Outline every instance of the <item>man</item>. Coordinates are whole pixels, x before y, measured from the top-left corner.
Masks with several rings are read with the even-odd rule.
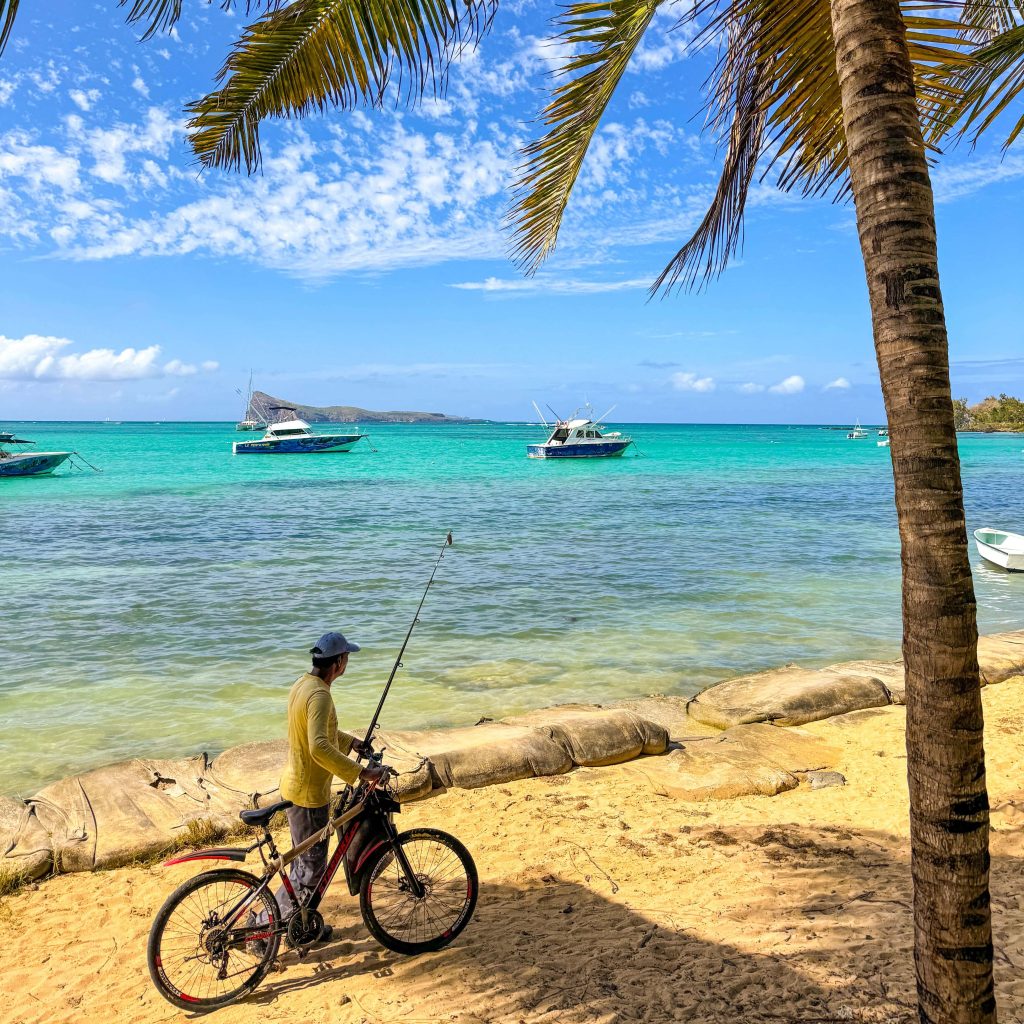
[[[345,673],[350,654],[361,649],[338,632],[327,632],[311,647],[312,668],[293,683],[288,700],[288,757],[280,784],[280,795],[294,804],[286,812],[289,821],[292,845],[297,845],[326,826],[328,821],[332,779],[335,775],[350,785],[378,780],[388,772],[383,766],[362,767],[347,755],[350,751],[363,752],[363,743],[355,737],[338,729],[336,710],[331,694],[331,684]],[[329,840],[325,839],[294,860],[288,872],[298,898],[314,888],[326,867]],[[283,885],[276,895],[278,903],[285,917],[295,908]],[[333,934],[332,926],[325,925],[318,942],[328,942]]]

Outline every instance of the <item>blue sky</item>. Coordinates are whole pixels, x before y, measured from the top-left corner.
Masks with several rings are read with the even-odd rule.
[[[546,41],[553,6],[527,0],[502,7],[489,37],[453,69],[446,97],[419,110],[343,113],[265,126],[263,176],[199,173],[184,143],[182,105],[206,91],[243,19],[193,0],[174,35],[139,43],[114,1],[85,5],[62,2],[26,4],[0,68],[0,419],[233,419],[242,413],[235,391],[254,369],[256,387],[300,402],[436,411],[504,420],[533,418],[531,399],[565,409],[589,399],[623,421],[812,422],[880,421],[883,415],[852,207],[785,197],[765,183],[753,193],[742,257],[706,292],[647,302],[645,289],[699,220],[719,167],[714,142],[700,136],[700,89],[710,58],[687,53],[670,11],[659,18],[602,125],[552,259],[528,280],[506,258],[510,238],[501,226],[520,146],[531,138],[557,53]],[[1001,390],[1024,393],[1024,300],[1020,239],[1024,233],[1024,145],[1002,158],[992,143],[945,155],[935,172],[943,290],[949,319],[954,393],[975,400]]]

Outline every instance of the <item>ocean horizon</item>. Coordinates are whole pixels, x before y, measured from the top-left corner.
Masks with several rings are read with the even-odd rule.
[[[861,658],[897,658],[900,644],[900,563],[889,454],[875,438],[849,442],[836,425],[614,423],[636,439],[639,456],[567,463],[526,459],[525,446],[545,433],[530,421],[375,425],[351,452],[312,456],[232,457],[233,422],[145,421],[11,421],[10,430],[31,426],[40,449],[75,449],[102,471],[0,481],[6,538],[0,558],[5,620],[0,647],[0,793],[26,795],[55,778],[133,756],[180,756],[283,735],[286,690],[307,665],[309,646],[326,629],[339,629],[364,646],[334,690],[342,727],[358,729],[371,714],[447,530],[456,538],[425,605],[382,720],[386,728],[460,725],[565,701],[601,702],[649,693],[689,695],[717,680],[789,662],[812,667]],[[1012,434],[959,435],[968,531],[987,526],[1022,531],[1021,439]],[[984,564],[971,546],[981,632],[1024,626],[1024,580]]]

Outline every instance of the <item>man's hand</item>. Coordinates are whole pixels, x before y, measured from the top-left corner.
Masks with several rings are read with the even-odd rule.
[[[369,765],[362,769],[359,777],[361,782],[371,783],[384,781],[387,777],[389,770],[385,765]]]
[[[360,755],[367,756],[373,751],[371,743],[356,739],[352,742],[350,750]]]

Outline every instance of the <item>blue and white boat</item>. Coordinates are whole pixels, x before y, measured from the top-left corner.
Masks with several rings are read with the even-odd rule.
[[[531,458],[596,458],[621,456],[633,442],[631,438],[618,432],[606,432],[602,423],[589,417],[577,416],[566,419],[557,419],[546,442],[527,445],[527,455]]]
[[[32,451],[12,452],[7,449],[14,445],[30,445],[36,442],[15,437],[11,432],[0,432],[0,478],[10,477],[39,476],[50,474],[72,456],[73,452],[48,452]]]
[[[343,434],[315,434],[309,424],[298,418],[269,425],[262,439],[232,442],[233,454],[285,454],[318,453],[348,451],[360,440],[368,435],[359,432]]]

